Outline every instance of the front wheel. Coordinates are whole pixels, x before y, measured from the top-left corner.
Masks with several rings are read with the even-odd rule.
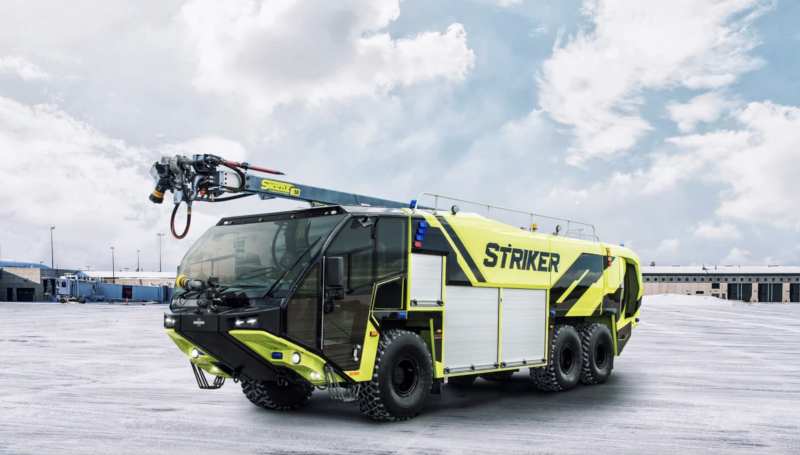
[[[417,415],[427,401],[430,393],[433,375],[432,360],[426,344],[417,334],[405,330],[395,329],[383,333],[378,346],[372,380],[361,385],[356,401],[360,411],[374,420],[387,421],[407,420]]]
[[[307,403],[313,393],[314,387],[306,381],[300,380],[296,383],[285,382],[280,385],[276,381],[246,380],[242,379],[241,384],[243,392],[252,403],[263,408],[271,410],[286,410],[299,408]]]

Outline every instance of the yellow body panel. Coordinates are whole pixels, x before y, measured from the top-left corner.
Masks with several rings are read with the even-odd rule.
[[[277,366],[291,369],[315,385],[322,386],[326,385],[323,368],[326,362],[318,356],[287,340],[261,330],[232,330],[229,334],[240,341],[269,362]],[[291,359],[293,353],[300,353],[301,359],[300,364],[294,364]],[[272,352],[282,352],[282,359],[272,359]],[[320,376],[311,377],[312,372]]]

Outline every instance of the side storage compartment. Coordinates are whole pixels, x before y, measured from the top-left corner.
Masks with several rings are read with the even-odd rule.
[[[547,331],[546,325],[548,320],[547,310],[547,292],[543,290],[513,289],[502,289],[502,332],[500,357],[504,367],[522,367],[546,363]]]
[[[447,301],[445,306],[444,337],[444,355],[443,360],[446,375],[472,371],[484,371],[496,369],[498,364],[499,322],[499,289],[463,286],[446,286]]]
[[[444,257],[439,255],[417,254],[411,254],[411,281],[410,298],[412,307],[440,307],[443,303],[442,291],[443,283]]]

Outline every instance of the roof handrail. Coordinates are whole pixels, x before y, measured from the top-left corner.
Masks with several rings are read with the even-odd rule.
[[[564,237],[571,238],[572,233],[576,233],[577,237],[582,240],[590,239],[597,242],[600,241],[596,234],[596,230],[594,225],[588,223],[572,220],[533,213],[479,202],[462,199],[428,192],[421,192],[411,207],[414,212],[420,208],[420,201],[423,196],[432,196],[435,200],[434,209],[426,207],[423,208],[433,210],[435,216],[439,212],[438,203],[440,198],[487,207],[487,218],[491,220],[491,209],[495,209],[500,210],[527,215],[531,217],[531,226],[533,223],[534,217],[543,218],[559,221],[566,222],[567,225]],[[592,234],[587,234],[582,231],[587,228],[591,228]],[[572,228],[572,223],[583,227]]]

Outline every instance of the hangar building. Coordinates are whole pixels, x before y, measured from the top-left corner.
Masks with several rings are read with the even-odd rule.
[[[656,266],[642,267],[644,286],[644,295],[667,294],[702,295],[718,297],[723,299],[738,300],[749,302],[800,302],[800,266],[679,266]]]

